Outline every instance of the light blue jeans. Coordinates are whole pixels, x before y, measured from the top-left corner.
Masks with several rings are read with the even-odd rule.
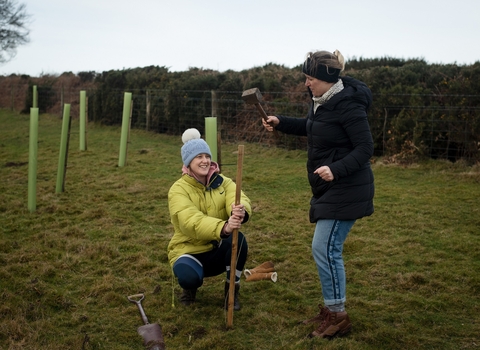
[[[317,221],[312,242],[312,252],[317,268],[320,279],[325,306],[345,303],[346,299],[346,279],[343,259],[342,254],[344,242],[350,230],[354,224],[356,220],[328,220],[327,219]]]

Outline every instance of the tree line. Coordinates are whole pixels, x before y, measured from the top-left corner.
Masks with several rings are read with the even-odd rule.
[[[479,150],[480,62],[470,65],[444,64],[429,64],[423,59],[403,59],[384,57],[372,59],[355,58],[348,61],[344,74],[364,81],[370,88],[374,96],[374,102],[369,114],[370,121],[375,143],[376,154],[394,157],[399,161],[425,156],[455,160],[463,158],[478,160]],[[237,72],[231,71],[220,72],[195,68],[182,72],[169,72],[167,67],[150,67],[104,72],[94,77],[101,102],[96,105],[103,109],[99,112],[105,122],[115,123],[119,115],[118,111],[109,116],[112,107],[106,97],[117,89],[134,89],[136,96],[143,96],[149,88],[160,93],[157,113],[172,122],[179,121],[178,127],[171,128],[177,132],[186,126],[179,122],[188,114],[201,125],[201,118],[209,115],[210,98],[207,92],[213,90],[220,92],[217,96],[223,106],[222,115],[241,129],[243,125],[236,120],[246,109],[240,100],[241,92],[252,87],[259,88],[271,113],[282,114],[304,117],[309,102],[300,65],[292,68],[270,63],[263,66]],[[158,131],[162,132],[167,130],[164,125]],[[247,122],[243,128],[249,127]]]
[[[58,91],[60,86],[75,89],[88,88],[90,120],[106,124],[117,124],[121,123],[123,91],[133,92],[135,109],[132,118],[133,125],[143,127],[146,123],[146,101],[151,102],[152,130],[159,132],[176,133],[193,124],[201,128],[204,117],[212,115],[213,104],[218,107],[222,122],[233,125],[240,134],[248,129],[252,141],[261,137],[261,128],[252,129],[242,121],[250,113],[241,99],[241,92],[254,86],[260,89],[269,113],[304,117],[309,104],[300,65],[290,68],[276,64],[270,63],[263,66],[240,71],[227,70],[223,72],[195,67],[183,72],[170,72],[168,67],[156,66],[98,72],[63,73],[59,76],[45,76],[37,78],[22,76],[0,77],[0,86],[6,86],[7,79],[16,79],[31,86],[37,84],[40,93],[45,92],[44,105],[40,106],[46,111],[58,102]],[[397,161],[407,161],[424,156],[457,160],[461,158],[479,160],[479,149],[480,61],[470,65],[444,64],[428,64],[424,59],[403,59],[385,57],[373,59],[355,58],[348,60],[343,74],[364,81],[372,91],[375,100],[368,115],[375,143],[376,154],[392,157]],[[24,111],[28,110],[31,93],[30,87],[25,98]],[[259,135],[251,135],[256,130]]]

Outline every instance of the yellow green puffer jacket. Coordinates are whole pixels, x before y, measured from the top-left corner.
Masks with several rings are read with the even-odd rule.
[[[235,201],[236,185],[233,180],[220,174],[214,174],[207,187],[188,174],[183,174],[183,176],[173,184],[168,193],[169,212],[174,229],[174,234],[168,245],[168,256],[171,266],[182,254],[196,254],[210,251],[221,240],[220,236],[223,226],[231,214],[231,208]],[[240,203],[244,205],[246,212],[244,223],[251,215],[251,204],[249,199],[242,191]]]

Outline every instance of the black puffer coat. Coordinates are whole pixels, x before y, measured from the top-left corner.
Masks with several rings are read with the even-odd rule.
[[[313,195],[311,200],[310,215],[310,221],[314,223],[320,219],[329,219],[352,220],[373,214],[374,180],[373,173],[370,166],[370,159],[373,154],[373,142],[367,118],[367,111],[372,102],[371,91],[364,83],[349,77],[341,77],[344,85],[344,89],[318,108],[314,114],[313,104],[306,118],[296,118],[281,116],[277,116],[280,122],[276,129],[283,132],[308,137],[308,158],[307,165],[308,177]],[[334,176],[334,180],[330,182],[324,181],[319,175],[312,173],[323,164],[329,166]]]

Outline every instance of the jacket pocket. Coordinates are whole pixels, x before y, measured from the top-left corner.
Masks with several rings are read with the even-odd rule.
[[[328,189],[332,187],[335,180],[331,181],[327,181],[323,180],[320,176],[312,172],[322,166],[329,166],[333,163],[337,150],[333,148],[329,155],[325,160],[321,160],[315,165],[314,170],[310,173],[308,175],[309,182],[311,186],[313,195],[316,197],[322,196]]]
[[[316,197],[320,197],[325,193],[333,186],[334,182],[335,181],[326,181],[322,179],[319,175],[313,173],[309,173],[308,175],[310,186],[311,184],[312,194]]]

